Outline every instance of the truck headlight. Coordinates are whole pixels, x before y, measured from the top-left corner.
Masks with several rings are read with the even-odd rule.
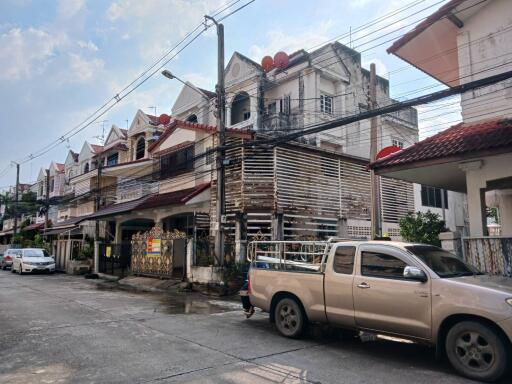
[[[512,306],[512,298],[509,298],[504,301],[508,302],[506,303]]]

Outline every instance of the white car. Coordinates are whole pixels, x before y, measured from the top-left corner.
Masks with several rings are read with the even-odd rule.
[[[49,255],[47,251],[43,249],[37,248],[25,248],[21,250],[21,255],[17,255],[13,260],[13,263],[11,268],[11,272],[18,272],[21,276],[23,273],[42,272],[54,273],[55,269],[55,261],[53,257]]]

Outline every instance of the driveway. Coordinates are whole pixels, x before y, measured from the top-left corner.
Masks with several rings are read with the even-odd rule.
[[[81,277],[63,275],[19,276],[0,270],[0,382],[5,383],[238,383],[470,383],[456,375],[446,363],[435,362],[433,350],[416,345],[383,341],[361,342],[357,340],[343,341],[333,330],[325,331],[315,328],[312,335],[300,340],[288,340],[277,335],[265,314],[259,313],[246,321],[237,302],[206,298],[199,294],[170,296],[161,294],[147,294],[100,288],[96,284]]]

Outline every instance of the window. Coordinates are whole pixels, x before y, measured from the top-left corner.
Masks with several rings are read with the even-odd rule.
[[[365,276],[369,276],[382,278],[403,279],[403,272],[406,265],[403,261],[395,257],[383,253],[371,252],[362,252],[361,265],[361,274]]]
[[[280,101],[280,112],[286,115],[289,115],[291,110],[291,96],[289,95],[285,95]]]
[[[247,111],[243,113],[243,119],[244,121],[250,119],[250,115],[251,117],[250,111]]]
[[[356,248],[351,246],[338,246],[335,252],[333,264],[333,268],[336,273],[347,274],[352,274],[353,272],[355,253]]]
[[[333,97],[328,95],[322,94],[320,96],[320,111],[324,113],[331,114],[332,114],[333,110]]]
[[[439,188],[421,185],[421,193],[422,205],[430,207],[442,208],[442,192],[444,195],[444,208],[448,210],[448,199],[447,190],[443,190]]]
[[[89,163],[86,163],[84,166],[84,173],[85,173],[89,172],[90,168]]]
[[[55,185],[55,181],[54,178],[51,178],[50,181],[50,191],[53,192],[54,190]]]
[[[160,173],[162,178],[174,176],[188,171],[193,170],[194,164],[194,147],[190,146],[181,150],[165,155],[160,158]]]
[[[396,139],[392,139],[392,145],[398,147],[402,149],[404,148],[404,142],[400,140]]]
[[[39,185],[39,195],[40,197],[44,195],[43,194],[44,182],[41,182]]]
[[[119,153],[115,152],[117,153],[112,154],[107,157],[107,166],[116,165],[118,163]]]
[[[249,94],[245,92],[241,92],[236,95],[233,100],[231,106],[231,125],[233,125],[249,119],[250,117],[250,98]]]
[[[136,146],[135,160],[141,159],[144,158],[145,154],[145,141],[144,137],[140,137],[137,141]]]
[[[277,110],[276,107],[276,102],[275,102],[268,104],[267,109],[267,114],[275,114]]]
[[[197,115],[193,114],[189,115],[191,116],[188,116],[186,120],[187,122],[198,123],[198,120]]]

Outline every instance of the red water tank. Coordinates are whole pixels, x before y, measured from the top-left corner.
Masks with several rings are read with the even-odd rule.
[[[276,68],[283,69],[287,68],[289,63],[289,59],[288,55],[284,52],[280,51],[281,52],[276,53],[274,57],[274,65]]]
[[[169,123],[170,121],[170,116],[166,114],[161,114],[159,117],[159,123],[165,125]]]
[[[262,58],[261,65],[262,67],[265,72],[268,72],[274,68],[274,62],[271,56],[266,56]]]

